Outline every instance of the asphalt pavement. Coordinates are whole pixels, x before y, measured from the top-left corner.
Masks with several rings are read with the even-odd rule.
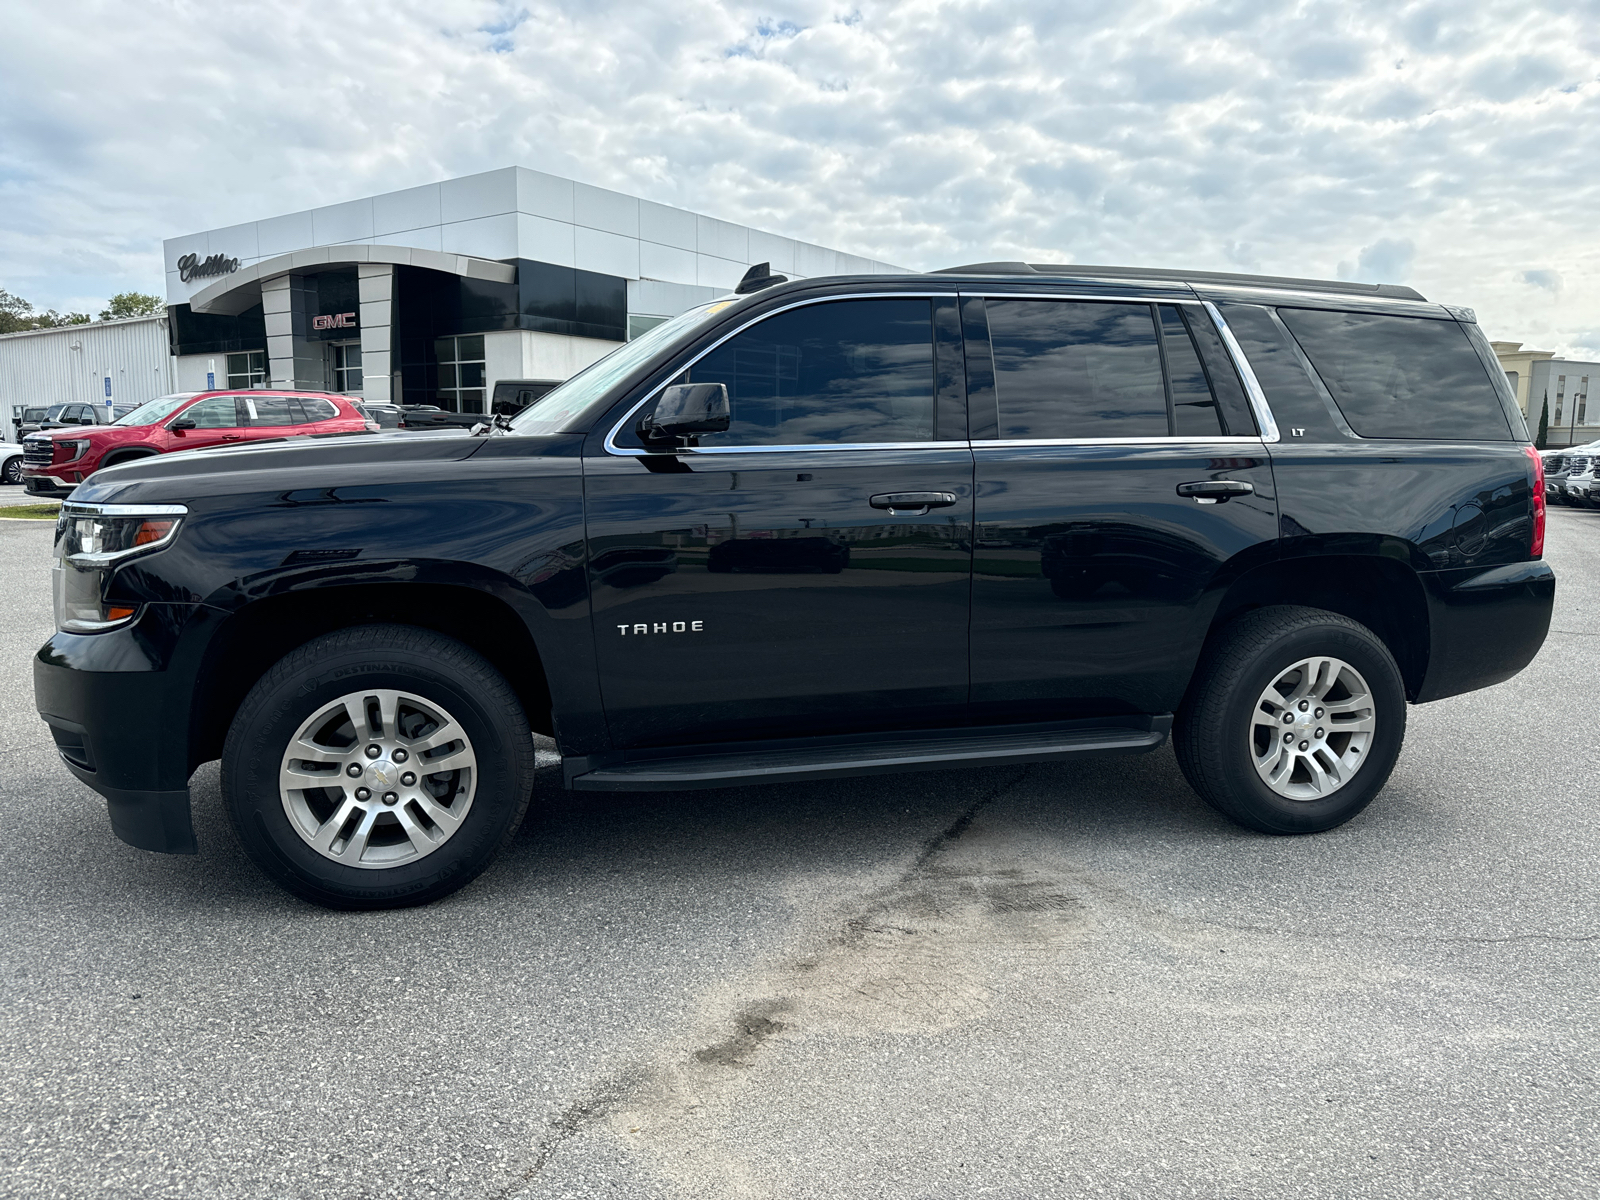
[[[280,894],[239,853],[220,811],[215,763],[193,779],[198,857],[152,856],[115,840],[101,801],[62,769],[32,708],[29,656],[50,631],[49,524],[0,523],[0,1195],[24,1197],[872,1197],[1588,1197],[1600,1192],[1600,802],[1596,801],[1595,681],[1600,678],[1600,512],[1552,511],[1547,556],[1560,576],[1554,628],[1537,662],[1506,685],[1411,710],[1407,749],[1387,789],[1366,813],[1336,832],[1276,839],[1239,831],[1204,806],[1185,784],[1169,750],[1137,758],[678,794],[576,796],[545,785],[511,850],[468,890],[426,909],[370,914],[327,913]]]

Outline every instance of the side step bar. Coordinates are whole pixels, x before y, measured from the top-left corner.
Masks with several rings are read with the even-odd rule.
[[[880,734],[658,749],[617,756],[570,756],[562,759],[566,786],[572,790],[613,791],[673,790],[801,781],[860,775],[1038,762],[1069,758],[1146,752],[1164,745],[1171,727],[1172,713],[1047,724]]]

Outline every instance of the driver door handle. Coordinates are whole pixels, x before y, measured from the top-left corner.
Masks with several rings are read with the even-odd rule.
[[[925,515],[931,508],[952,506],[958,501],[954,493],[930,491],[874,494],[870,498],[870,505],[877,509],[885,509],[892,515],[907,513],[911,515]]]
[[[1211,503],[1226,502],[1230,497],[1254,494],[1254,487],[1250,482],[1229,479],[1190,482],[1177,484],[1176,490],[1178,495],[1192,498],[1201,503]]]

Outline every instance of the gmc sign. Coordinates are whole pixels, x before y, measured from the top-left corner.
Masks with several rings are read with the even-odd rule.
[[[353,312],[314,316],[312,320],[312,329],[319,331],[331,329],[354,328],[358,326],[357,314]]]

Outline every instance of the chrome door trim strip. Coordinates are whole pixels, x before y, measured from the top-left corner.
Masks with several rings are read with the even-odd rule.
[[[1263,446],[1263,439],[1255,436],[1237,437],[1194,437],[1168,436],[1164,437],[1126,437],[1063,439],[1019,439],[975,440],[970,443],[973,450],[995,447],[1020,448],[1058,446],[1179,446],[1200,445]]]
[[[839,300],[885,298],[956,298],[959,293],[953,288],[948,290],[926,291],[854,292],[807,297],[762,313],[725,334],[684,364],[683,370],[688,370],[731,338],[773,316],[805,306]],[[820,446],[743,446],[679,448],[678,452],[708,453],[755,452],[803,449],[848,449],[921,446],[958,447],[966,445],[963,440],[931,443],[885,443]],[[664,452],[617,447],[614,438],[642,407],[658,396],[671,383],[670,378],[651,390],[625,413],[608,433],[603,443],[604,449],[612,455],[631,457],[653,456]]]
[[[1281,439],[1280,432],[1265,395],[1248,361],[1226,321],[1214,303],[1208,300],[1201,302],[1211,318],[1244,384],[1248,398],[1262,434],[1261,440],[1267,443],[1278,443]]]

